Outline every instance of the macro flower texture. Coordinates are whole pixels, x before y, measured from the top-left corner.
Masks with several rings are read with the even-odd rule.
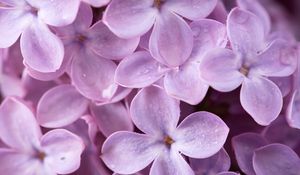
[[[300,1],[295,0],[98,0],[0,0],[0,175],[300,175],[300,7]]]

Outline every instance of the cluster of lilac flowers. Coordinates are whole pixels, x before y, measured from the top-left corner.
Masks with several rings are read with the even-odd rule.
[[[300,21],[292,21],[297,18],[275,0],[0,0],[0,175],[56,175],[61,174],[84,175],[224,175],[300,175],[300,60],[300,45],[297,40]]]

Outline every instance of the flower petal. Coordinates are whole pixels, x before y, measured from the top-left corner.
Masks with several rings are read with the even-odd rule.
[[[22,83],[20,78],[8,75],[2,74],[1,76],[0,74],[1,79],[0,81],[0,85],[1,95],[4,97],[15,96],[23,98],[26,94],[26,90]]]
[[[1,7],[0,10],[0,21],[1,25],[0,32],[0,48],[5,48],[9,47],[15,43],[21,34],[31,22],[33,17],[29,14],[27,14],[22,10],[20,10],[12,8],[7,8]]]
[[[206,82],[215,89],[219,91],[225,92],[234,90],[235,89],[241,84],[243,80],[243,76],[239,71],[239,70],[241,66],[241,61],[231,50],[225,49],[214,49],[207,53],[204,57],[200,64],[200,72],[201,76],[205,81]]]
[[[193,32],[194,40],[193,48],[191,58],[189,59],[196,59],[196,60],[201,62],[202,57],[203,57],[206,52],[217,47],[221,47],[223,48],[226,46],[227,42],[227,38],[226,29],[225,25],[217,21],[209,19],[203,19],[201,20],[195,21],[190,24],[190,26]]]
[[[201,174],[216,174],[220,172],[227,171],[229,170],[231,162],[230,163],[230,158],[225,149],[222,148],[221,150],[212,156],[205,159],[196,159],[190,158],[190,165],[196,174],[200,175]]]
[[[113,61],[105,59],[91,52],[86,51],[82,50],[75,54],[72,62],[71,69],[71,77],[74,85],[81,94],[90,99],[100,101],[105,101],[110,99],[116,91],[117,86],[114,81],[114,76],[117,65]]]
[[[156,142],[154,139],[142,134],[139,134],[131,132],[124,131],[120,131],[113,134],[107,138],[103,145],[102,149],[102,153],[101,157],[105,164],[112,170],[117,173],[124,174],[131,174],[143,169],[153,161],[160,153],[163,147],[164,148],[162,144]]]
[[[65,53],[64,56],[63,61],[59,69],[54,72],[49,72],[45,73],[37,71],[28,66],[24,65],[26,66],[26,70],[29,75],[34,78],[38,80],[45,81],[55,80],[56,79],[63,75],[66,71],[71,62],[72,58],[73,58],[73,54],[74,54],[72,49],[74,49],[73,47],[69,46],[65,46],[64,51],[65,49]]]
[[[235,52],[240,53],[247,59],[253,59],[253,57],[258,53],[256,52],[262,51],[265,46],[264,44],[265,42],[265,31],[262,23],[257,16],[256,16],[250,12],[243,10],[239,8],[234,8],[229,14],[227,20],[227,30],[229,39],[232,47]]]
[[[86,32],[92,24],[93,16],[93,12],[91,6],[85,3],[81,3],[76,17],[74,21],[70,24],[66,26],[60,27],[55,27],[54,29],[57,35],[60,36],[65,43],[65,47],[68,44],[73,44],[76,37],[78,44],[78,36],[83,35],[81,34],[86,34]]]
[[[245,10],[247,10],[258,16],[259,18],[262,22],[263,26],[265,30],[265,34],[268,34],[271,28],[271,20],[269,15],[267,11],[259,2],[260,1],[254,0],[237,0],[237,2],[238,6]]]
[[[300,111],[300,94],[299,90],[295,90],[292,94],[292,95],[289,102],[287,109],[287,116],[286,114],[287,120],[288,122],[291,127],[300,129],[300,119],[298,115]]]
[[[268,125],[277,118],[282,108],[283,102],[282,95],[280,89],[271,81],[265,78],[261,77],[253,77],[249,79],[246,79],[242,84],[240,96],[241,105],[245,109],[258,124],[263,125]]]
[[[85,147],[82,139],[76,135],[64,129],[57,129],[47,132],[41,139],[41,145],[46,154],[45,163],[46,164],[54,171],[59,174],[68,174],[73,172],[77,169],[79,168],[80,164],[81,155]]]
[[[20,101],[15,98],[11,97],[12,98],[6,98],[2,103],[0,109],[0,137],[4,143],[11,147],[21,151],[32,151],[32,147],[39,147],[39,140],[41,136],[41,131],[39,126],[36,121],[35,117],[33,113],[24,103]]]
[[[170,1],[166,1],[166,2],[164,5],[170,10],[171,10],[180,15],[191,20],[199,20],[200,18],[204,18],[208,16],[213,10],[216,6],[217,2],[217,0],[174,0]]]
[[[166,65],[170,67],[176,67],[182,64],[187,60],[191,53],[193,46],[193,36],[192,31],[186,22],[182,18],[171,12],[166,11],[162,11],[159,17],[156,21],[150,38],[149,45],[150,52],[153,57],[154,58],[161,63]]]
[[[119,103],[108,104],[100,106],[92,105],[90,109],[91,109],[91,112],[94,117],[98,127],[101,132],[107,137],[113,133],[117,131],[133,131],[133,125],[130,118],[129,112],[121,102],[117,102]]]
[[[162,135],[171,133],[176,127],[179,119],[180,114],[179,101],[176,100],[168,96],[163,89],[155,86],[149,86],[151,87],[144,88],[135,96],[131,103],[130,110],[133,122],[139,129],[145,133],[149,134],[162,136]]]
[[[0,171],[10,175],[21,175],[19,174],[26,175],[40,174],[47,175],[56,175],[56,173],[55,173],[47,167],[42,165],[42,163],[37,159],[32,158],[30,155],[13,151],[13,150],[4,149],[0,149],[0,161],[1,165],[0,167]]]
[[[166,150],[157,158],[156,158],[150,170],[150,175],[194,175],[194,173],[190,166],[189,165],[179,153],[171,150]]]
[[[258,148],[267,145],[267,140],[260,135],[255,133],[244,133],[239,135],[232,138],[232,145],[235,155],[236,159],[241,170],[245,173],[250,175],[251,174],[255,174],[252,163],[253,155],[254,151]]]
[[[262,53],[257,58],[258,62],[252,67],[260,74],[266,76],[277,77],[288,76],[290,75],[296,70],[297,66],[298,53],[297,49],[292,46],[287,42],[283,40],[275,40],[275,41],[271,43],[269,47]]]
[[[127,87],[134,88],[138,88],[145,87],[150,85],[159,79],[163,76],[166,70],[162,65],[152,58],[152,56],[146,51],[138,51],[127,57],[121,61],[116,70],[115,79],[116,82],[122,86]]]
[[[59,69],[63,61],[64,52],[64,48],[62,43],[60,39],[54,34],[53,34],[45,24],[38,20],[32,22],[30,26],[26,28],[26,29],[21,36],[20,45],[22,54],[24,58],[24,62],[33,69],[40,72],[54,72]]]
[[[157,9],[153,8],[153,0],[112,0],[106,9],[103,18],[103,22],[108,26],[110,30],[118,36],[122,38],[130,38],[142,36],[144,34],[151,28],[156,18],[158,12]]]
[[[284,145],[280,144],[271,144],[264,147],[257,149],[254,153],[253,159],[253,163],[254,169],[257,175],[269,175],[298,174],[300,171],[300,160],[297,154],[290,148]]]
[[[208,90],[209,86],[201,80],[200,75],[199,65],[194,63],[187,63],[180,67],[179,66],[179,70],[174,70],[167,73],[164,79],[164,87],[167,93],[171,96],[178,99],[190,104],[194,105],[197,104],[203,100]]]
[[[217,116],[211,113],[207,112],[197,112],[190,115],[181,122],[176,131],[175,141],[176,147],[181,153],[190,157],[195,158],[206,158],[213,155],[219,151],[223,146],[226,140],[227,136],[229,132],[229,129],[225,123]]]
[[[79,8],[80,2],[80,0],[44,0],[40,5],[38,12],[38,18],[45,22],[47,24],[54,26],[64,26],[72,23],[75,19]]]
[[[59,85],[47,91],[41,98],[38,104],[37,109],[37,119],[40,124],[45,127],[53,128],[58,127],[65,126],[77,120],[86,110],[88,106],[88,100],[78,93],[74,87],[70,85]]]
[[[88,31],[89,37],[93,38],[92,39],[91,44],[88,46],[94,51],[101,56],[105,58],[116,60],[119,60],[133,53],[137,47],[139,43],[139,39],[138,37],[129,39],[123,39],[118,37],[109,30],[107,26],[104,25],[102,21],[99,21],[91,27]]]

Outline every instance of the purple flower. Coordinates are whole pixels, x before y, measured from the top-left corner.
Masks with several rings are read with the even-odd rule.
[[[258,134],[252,133],[246,133],[236,136],[232,140],[232,145],[234,149],[235,155],[239,166],[244,173],[251,175],[272,175],[295,174],[299,173],[300,169],[300,160],[297,154],[289,147],[285,145],[277,143],[268,144],[267,140]]]
[[[207,54],[201,63],[200,68],[202,77],[209,85],[218,90],[224,92],[230,91],[236,88],[242,84],[240,96],[240,100],[243,107],[253,118],[259,125],[269,125],[279,114],[282,107],[282,95],[280,90],[277,85],[271,81],[266,77],[282,77],[290,75],[295,71],[297,60],[297,51],[289,41],[278,39],[269,43],[266,39],[265,29],[259,18],[252,13],[235,7],[230,13],[227,20],[227,30],[232,49],[232,51],[228,49],[217,49],[212,51]]]
[[[157,61],[170,67],[176,67],[182,64],[189,56],[193,47],[193,35],[191,30],[186,21],[181,17],[179,15],[191,20],[199,20],[207,16],[214,8],[216,6],[217,0],[195,0],[193,1],[185,0],[113,0],[108,6],[104,14],[103,19],[104,23],[108,26],[111,31],[121,38],[127,38],[138,37],[143,35],[153,27],[149,42],[149,49],[151,54]]]
[[[117,97],[111,101],[111,104],[103,104],[99,106],[83,96],[78,92],[74,86],[67,84],[64,85],[59,85],[55,87],[50,89],[46,92],[44,94],[39,101],[37,107],[37,120],[39,124],[45,127],[50,128],[54,128],[59,127],[66,126],[74,122],[84,115],[89,110],[91,114],[102,133],[106,136],[111,134],[116,131],[123,130],[133,131],[133,126],[128,114],[127,109],[121,102],[117,102],[121,99]],[[126,93],[119,97],[124,97],[128,94]]]
[[[177,127],[180,111],[179,106],[179,102],[170,97],[159,87],[152,86],[143,89],[136,95],[131,104],[130,110],[133,122],[144,134],[140,134],[132,132],[122,131],[117,132],[108,137],[102,148],[102,153],[101,157],[106,165],[116,173],[125,174],[134,173],[144,168],[154,160],[153,164],[150,171],[151,175],[184,174],[194,174],[192,170],[181,155],[180,153],[193,158],[205,158],[211,156],[219,151],[222,147],[226,139],[229,130],[225,123],[212,113],[206,112],[197,112],[190,115],[186,118]]]
[[[70,1],[62,0],[47,0],[43,1],[35,0],[1,0],[4,6],[0,7],[0,22],[2,26],[0,29],[0,35],[2,39],[0,41],[0,47],[5,48],[10,46],[17,41],[17,40],[21,34],[20,44],[21,46],[21,51],[26,65],[35,70],[41,72],[54,72],[61,66],[64,54],[64,50],[63,45],[59,38],[51,32],[47,25],[57,26],[61,26],[69,24],[75,19],[79,3],[70,3]],[[63,8],[68,5],[67,9]]]
[[[80,156],[85,147],[82,140],[77,136],[66,130],[62,129],[58,129],[52,130],[43,135],[39,126],[36,121],[32,111],[22,102],[14,98],[5,99],[0,108],[0,137],[2,140],[9,148],[0,148],[0,163],[1,161],[0,171],[12,175],[17,175],[22,174],[26,175],[39,174],[50,175],[63,174],[67,174],[72,172],[79,168],[80,164]]]
[[[226,30],[224,25],[222,23],[212,20],[204,19],[198,21],[192,22],[190,26],[194,34],[194,46],[192,52],[187,60],[176,67],[169,66],[158,61],[146,51],[138,51],[122,60],[118,66],[116,71],[115,80],[117,83],[123,86],[133,88],[139,88],[149,86],[158,80],[163,76],[163,86],[168,94],[173,97],[191,104],[198,104],[205,96],[209,86],[202,80],[200,75],[199,64],[207,51],[211,50],[217,47],[225,47],[227,42]]]

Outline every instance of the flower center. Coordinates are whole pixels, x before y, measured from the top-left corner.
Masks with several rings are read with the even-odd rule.
[[[81,34],[80,34],[76,36],[76,40],[80,42],[82,42],[86,41],[87,37]]]
[[[175,142],[170,136],[166,136],[164,139],[164,143],[167,145],[169,145],[169,146]]]
[[[158,8],[159,10],[164,0],[154,0],[154,7]]]
[[[40,160],[40,161],[44,161],[45,157],[46,157],[46,153],[41,151],[40,151],[36,154],[36,158]]]
[[[239,70],[243,75],[248,76],[249,72],[249,68],[245,66],[242,66]]]

